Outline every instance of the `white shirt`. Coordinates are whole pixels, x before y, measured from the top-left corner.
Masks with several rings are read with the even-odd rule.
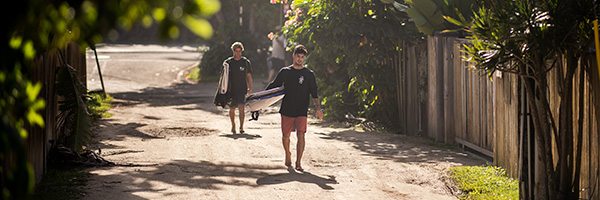
[[[277,58],[284,60],[285,58],[285,40],[283,36],[283,35],[280,34],[280,35],[273,39],[272,42],[272,57]]]

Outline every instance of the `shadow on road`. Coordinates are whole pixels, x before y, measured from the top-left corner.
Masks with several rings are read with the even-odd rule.
[[[124,147],[115,146],[111,144],[103,143],[103,141],[122,141],[129,137],[133,138],[137,138],[142,140],[161,139],[165,138],[153,134],[141,131],[140,128],[147,126],[149,124],[141,123],[129,123],[125,124],[115,123],[113,119],[102,119],[94,126],[98,129],[110,130],[110,134],[96,134],[96,138],[97,137],[91,145],[95,148],[105,149],[109,148],[120,149]],[[109,129],[105,128],[107,127],[112,127]],[[92,132],[97,132],[93,130]]]
[[[123,193],[131,193],[145,191],[152,192],[161,191],[169,187],[169,185],[175,185],[188,188],[215,189],[220,189],[224,185],[257,187],[261,185],[256,185],[255,180],[269,176],[268,171],[275,170],[284,170],[280,165],[261,165],[228,163],[215,163],[207,161],[203,161],[195,162],[187,160],[174,160],[168,163],[155,166],[157,167],[140,168],[134,171],[127,171],[109,175],[99,175],[104,180],[116,180],[114,187],[122,187]]]
[[[316,184],[321,188],[327,190],[333,190],[334,188],[327,184],[338,184],[338,183],[334,176],[330,175],[326,178],[313,174],[309,172],[297,173],[292,167],[288,168],[288,173],[282,173],[270,175],[263,177],[258,179],[256,183],[259,185],[267,185],[280,184],[284,183],[298,181],[296,182]]]
[[[460,153],[448,147],[440,145],[436,146],[430,140],[416,136],[398,135],[381,133],[362,133],[348,130],[346,131],[327,133],[318,133],[322,139],[331,140],[337,140],[345,142],[352,143],[353,147],[365,153],[365,155],[372,156],[384,160],[392,160],[397,162],[418,164],[419,163],[434,163],[445,162],[460,163],[464,165],[481,165],[485,162],[470,157],[465,153]],[[372,137],[376,134],[377,137]]]
[[[183,83],[179,83],[166,87],[148,87],[138,91],[134,91],[111,93],[113,97],[113,105],[117,106],[130,107],[137,106],[140,104],[146,104],[150,107],[177,106],[192,105],[192,107],[181,107],[176,109],[185,110],[197,110],[199,109],[215,113],[221,113],[222,111],[218,110],[212,103],[214,96],[214,92],[216,87],[216,83],[195,84]]]
[[[148,87],[138,91],[134,91],[111,93],[113,97],[113,106],[133,107],[142,104],[147,104],[151,107],[180,106],[174,109],[183,110],[201,110],[217,114],[221,114],[230,108],[217,108],[213,103],[214,96],[217,86],[217,82],[204,82],[199,84],[189,83],[179,83],[166,87]],[[262,83],[260,83],[262,79],[255,79],[255,91],[260,91],[266,86]]]
[[[220,137],[226,137],[231,138],[236,140],[241,138],[250,140],[260,138],[262,138],[262,136],[257,134],[249,134],[245,133],[241,134],[237,133],[239,134],[230,134],[220,135]]]

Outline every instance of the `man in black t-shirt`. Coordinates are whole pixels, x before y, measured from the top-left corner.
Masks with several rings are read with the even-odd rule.
[[[297,135],[297,149],[296,165],[295,169],[299,171],[303,171],[301,164],[301,160],[305,145],[305,135],[307,128],[307,116],[309,103],[311,95],[316,109],[316,116],[319,120],[323,118],[323,114],[318,97],[318,90],[315,76],[312,70],[304,67],[304,60],[308,52],[303,45],[297,45],[293,52],[293,64],[280,70],[275,79],[268,85],[266,89],[276,88],[274,87],[284,86],[285,95],[282,102],[279,113],[281,114],[282,141],[285,153],[285,165],[291,168],[290,134],[295,127]]]
[[[247,58],[242,56],[244,49],[242,42],[236,42],[232,44],[231,48],[233,52],[233,56],[226,59],[223,63],[228,65],[229,73],[227,94],[228,92],[231,99],[229,114],[231,122],[231,132],[235,134],[236,133],[235,124],[235,108],[238,108],[239,114],[240,128],[239,126],[240,133],[244,133],[243,125],[245,113],[244,109],[245,99],[245,95],[252,93],[253,84],[251,63]]]

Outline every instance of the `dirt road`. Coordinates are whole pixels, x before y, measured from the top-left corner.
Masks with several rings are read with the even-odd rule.
[[[199,53],[186,51],[179,48],[168,48],[153,46],[107,46],[99,48],[102,70],[107,90],[114,98],[111,118],[101,120],[94,131],[96,144],[91,148],[100,148],[102,157],[123,166],[88,169],[92,175],[85,188],[86,192],[85,199],[318,199],[455,199],[454,192],[446,174],[449,167],[456,165],[479,165],[481,161],[471,158],[466,154],[431,145],[428,140],[410,136],[367,132],[333,123],[321,122],[313,118],[309,119],[306,150],[303,159],[304,173],[285,168],[277,108],[270,108],[267,113],[263,113],[258,121],[246,122],[246,134],[231,134],[226,110],[215,107],[212,103],[216,83],[189,84],[181,80],[182,71],[198,62]],[[91,89],[100,88],[94,62],[88,60],[88,84]],[[295,137],[292,137],[292,151],[295,157]],[[257,79],[255,91],[264,87]]]

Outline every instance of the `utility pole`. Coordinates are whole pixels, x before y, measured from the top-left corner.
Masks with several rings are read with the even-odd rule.
[[[106,95],[105,88],[102,75],[101,70],[97,53],[95,44],[92,44],[91,47],[92,50],[94,51],[95,59],[97,66],[98,71],[100,80],[101,82],[102,90],[102,94],[105,95]]]

